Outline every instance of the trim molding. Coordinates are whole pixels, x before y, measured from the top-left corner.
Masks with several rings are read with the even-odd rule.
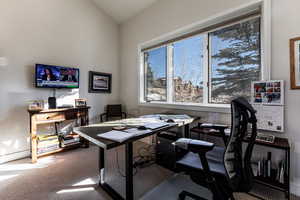
[[[24,150],[26,151],[22,151],[14,153],[1,156],[0,157],[0,164],[6,163],[7,162],[16,160],[28,157],[30,156],[30,150]]]
[[[300,196],[300,178],[299,178],[297,179],[296,179],[292,182],[290,184],[290,189],[291,193],[297,196]]]

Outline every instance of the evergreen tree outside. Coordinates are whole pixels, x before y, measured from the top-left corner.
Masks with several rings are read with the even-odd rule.
[[[235,96],[244,96],[250,99],[251,90],[251,81],[260,80],[261,61],[260,50],[260,18],[256,18],[248,21],[244,22],[210,33],[212,55],[211,64],[211,85],[212,89],[211,94],[211,103],[229,103]]]

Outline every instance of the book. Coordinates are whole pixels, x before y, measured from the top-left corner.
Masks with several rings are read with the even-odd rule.
[[[284,161],[281,161],[280,167],[279,172],[280,170],[279,178],[279,182],[283,184],[284,184],[285,172],[285,165]]]
[[[272,163],[271,160],[271,152],[268,152],[267,161],[267,177],[271,178]]]
[[[72,143],[63,144],[62,142],[61,146],[62,148],[71,146],[81,144],[78,142],[70,142]]]
[[[41,141],[54,140],[58,139],[58,136],[56,135],[38,135],[37,137],[39,141]]]
[[[51,152],[59,149],[59,144],[55,145],[49,147],[43,148],[39,148],[37,149],[37,153],[40,154]]]
[[[52,141],[42,142],[38,142],[37,146],[38,148],[47,147],[53,145],[59,144],[59,141],[58,140],[54,140]]]

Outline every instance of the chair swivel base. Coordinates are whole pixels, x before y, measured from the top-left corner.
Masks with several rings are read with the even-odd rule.
[[[185,200],[186,197],[190,197],[196,200],[208,200],[206,199],[201,197],[186,191],[182,191],[179,195],[179,200]]]

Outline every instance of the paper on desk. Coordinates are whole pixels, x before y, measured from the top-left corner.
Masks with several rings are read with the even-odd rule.
[[[144,126],[148,129],[155,129],[167,126],[168,125],[170,125],[168,123],[164,122],[157,122],[153,123],[146,123]]]
[[[130,133],[131,133],[137,136],[138,135],[146,134],[151,132],[151,130],[140,130],[136,128],[132,128],[130,129],[124,130],[125,132]]]
[[[113,130],[105,133],[98,134],[97,136],[102,138],[118,142],[121,142],[119,143],[126,141],[126,140],[131,138],[135,136],[137,136],[133,133],[125,132],[121,131],[117,131]]]

